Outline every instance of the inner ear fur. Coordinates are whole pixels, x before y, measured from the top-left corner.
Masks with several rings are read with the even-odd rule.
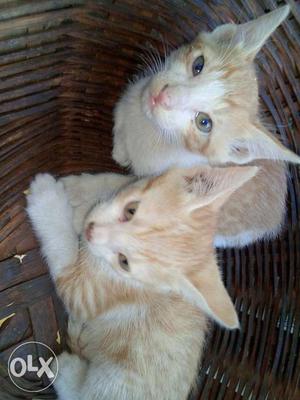
[[[290,162],[300,164],[300,157],[296,154],[284,146],[275,136],[270,133],[261,125],[255,126],[253,125],[247,129],[247,134],[243,136],[233,139],[231,143],[229,156],[232,162],[235,162],[241,164],[250,162],[257,159],[267,159]]]
[[[259,169],[258,167],[250,166],[243,167],[227,167],[221,168],[213,167],[200,167],[185,171],[183,178],[186,192],[192,195],[190,209],[193,211],[209,204],[214,203],[217,207],[221,207],[228,197],[236,190],[246,182],[256,175]]]
[[[187,297],[200,309],[208,316],[217,322],[221,326],[231,329],[239,328],[239,323],[237,314],[233,303],[222,281],[220,272],[216,262],[213,261],[205,268],[201,270],[200,265],[198,270],[186,275],[186,279],[184,284],[183,292],[187,293]]]
[[[266,41],[279,25],[283,22],[290,12],[290,6],[285,5],[256,19],[243,24],[225,24],[218,27],[211,34],[214,39],[215,40],[222,45],[226,45],[230,47],[238,47],[245,52],[245,54],[254,58]]]

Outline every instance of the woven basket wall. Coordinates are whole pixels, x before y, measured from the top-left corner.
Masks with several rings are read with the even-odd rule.
[[[0,398],[33,398],[14,387],[7,376],[7,360],[12,350],[20,343],[33,339],[48,344],[59,353],[65,346],[64,315],[42,260],[24,211],[26,200],[25,192],[32,177],[40,171],[62,174],[86,171],[119,171],[111,158],[112,136],[112,108],[130,76],[136,73],[142,46],[155,46],[163,53],[162,36],[174,47],[191,40],[200,29],[211,29],[223,22],[244,22],[281,5],[283,1],[266,0],[254,1],[210,1],[184,0],[162,1],[110,0],[94,1],[74,0],[2,1],[0,6],[0,252]],[[300,399],[299,379],[300,315],[300,282],[299,171],[291,165],[286,229],[278,240],[255,245],[243,250],[227,250],[220,254],[226,285],[235,301],[242,327],[240,332],[229,332],[215,327],[208,340],[204,361],[199,373],[198,386],[190,397],[194,399],[252,399],[285,400]],[[292,11],[288,19],[275,33],[261,52],[257,60],[260,78],[262,115],[264,119],[291,149],[299,153],[300,125],[300,70],[299,3],[291,2]],[[37,387],[46,382],[27,382],[28,388]],[[45,395],[56,398],[48,389]]]

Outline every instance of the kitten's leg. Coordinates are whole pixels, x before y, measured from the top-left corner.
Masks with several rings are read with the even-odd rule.
[[[104,201],[112,196],[116,192],[131,182],[136,178],[119,174],[109,173],[104,173],[100,174],[94,175],[89,174],[73,175],[62,178],[60,180],[64,185],[69,201],[73,208],[74,213],[73,216],[73,220],[74,228],[77,233],[80,233],[82,229],[84,219],[91,207],[98,201]]]
[[[53,279],[66,267],[75,263],[78,255],[78,238],[73,228],[72,221],[72,209],[68,202],[68,199],[63,186],[62,182],[57,182],[50,174],[38,174],[30,186],[30,193],[27,199],[28,202],[27,211],[37,236],[40,240],[42,253],[46,257]]]
[[[129,167],[130,165],[130,160],[128,152],[126,148],[126,145],[124,135],[116,129],[114,129],[114,144],[112,154],[112,158],[120,165],[124,167]]]
[[[124,129],[124,124],[126,124],[126,120],[129,114],[126,111],[126,100],[121,100],[116,106],[114,112],[113,140],[113,145],[112,158],[120,165],[126,167],[130,166],[130,159],[127,148],[126,139],[126,129]]]
[[[85,380],[88,366],[86,361],[81,359],[76,355],[63,352],[58,358],[58,374],[56,379],[54,382],[54,387],[57,392],[59,400],[82,400],[82,397],[80,395],[81,388]]]

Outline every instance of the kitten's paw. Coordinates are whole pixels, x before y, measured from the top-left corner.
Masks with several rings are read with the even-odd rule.
[[[56,216],[60,213],[66,212],[69,213],[68,208],[70,208],[67,201],[67,197],[62,183],[56,181],[54,177],[48,174],[38,174],[30,185],[30,192],[27,198],[27,211],[30,217],[33,222],[52,218],[56,219]]]
[[[120,165],[127,168],[128,167],[130,167],[131,163],[131,162],[129,159],[128,153],[125,148],[124,146],[119,145],[115,144],[112,153],[112,158]]]
[[[30,186],[30,195],[28,196],[37,196],[45,192],[50,190],[54,187],[56,186],[56,182],[55,178],[51,175],[46,173],[44,174],[40,174],[36,175]]]
[[[71,354],[65,351],[59,355],[58,358],[58,362],[60,373],[65,370],[65,369],[70,367],[73,365],[79,365],[81,361],[79,357],[77,355]]]
[[[60,355],[58,357],[58,377],[65,379],[70,379],[76,381],[74,382],[78,382],[83,378],[86,371],[87,364],[85,360],[83,360],[76,355],[75,354],[71,354],[65,351]]]
[[[64,399],[71,399],[75,400],[80,398],[80,390],[85,378],[87,367],[87,363],[76,355],[63,352],[58,358],[58,374],[56,379],[54,382],[54,386],[59,395],[59,398]]]
[[[29,194],[27,198],[28,202],[31,203],[39,200],[43,198],[47,198],[49,196],[51,198],[65,198],[66,196],[64,190],[63,184],[55,180],[55,178],[49,174],[38,174],[34,179],[30,186],[30,190]]]

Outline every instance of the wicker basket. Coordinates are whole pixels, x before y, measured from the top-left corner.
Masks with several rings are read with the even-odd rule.
[[[17,389],[7,376],[7,360],[12,350],[20,343],[33,339],[47,344],[59,353],[65,346],[65,315],[55,293],[24,212],[26,190],[32,177],[40,171],[64,174],[86,171],[119,171],[111,158],[112,136],[112,108],[129,77],[137,71],[141,46],[154,46],[163,51],[162,36],[174,47],[193,38],[200,29],[211,29],[223,22],[244,22],[274,8],[284,2],[271,0],[249,1],[230,0],[226,1],[175,0],[171,1],[104,0],[100,1],[68,0],[9,0],[0,2],[0,203],[1,210],[0,231],[0,376],[1,398],[41,398]],[[198,386],[190,398],[197,399],[278,399],[283,400],[300,399],[299,379],[300,289],[299,171],[291,165],[288,202],[289,208],[286,227],[279,240],[254,245],[244,250],[227,250],[222,253],[224,279],[231,295],[235,300],[242,327],[240,332],[229,332],[216,327],[210,335],[202,367],[199,373]],[[299,116],[300,82],[299,60],[300,50],[299,26],[300,18],[299,3],[290,2],[292,9],[289,19],[278,29],[260,53],[257,62],[260,71],[262,112],[265,121],[276,129],[286,145],[296,152],[299,144],[300,120]],[[41,387],[46,383],[27,380],[27,389]],[[56,398],[54,393],[48,390],[43,393],[43,398]]]

